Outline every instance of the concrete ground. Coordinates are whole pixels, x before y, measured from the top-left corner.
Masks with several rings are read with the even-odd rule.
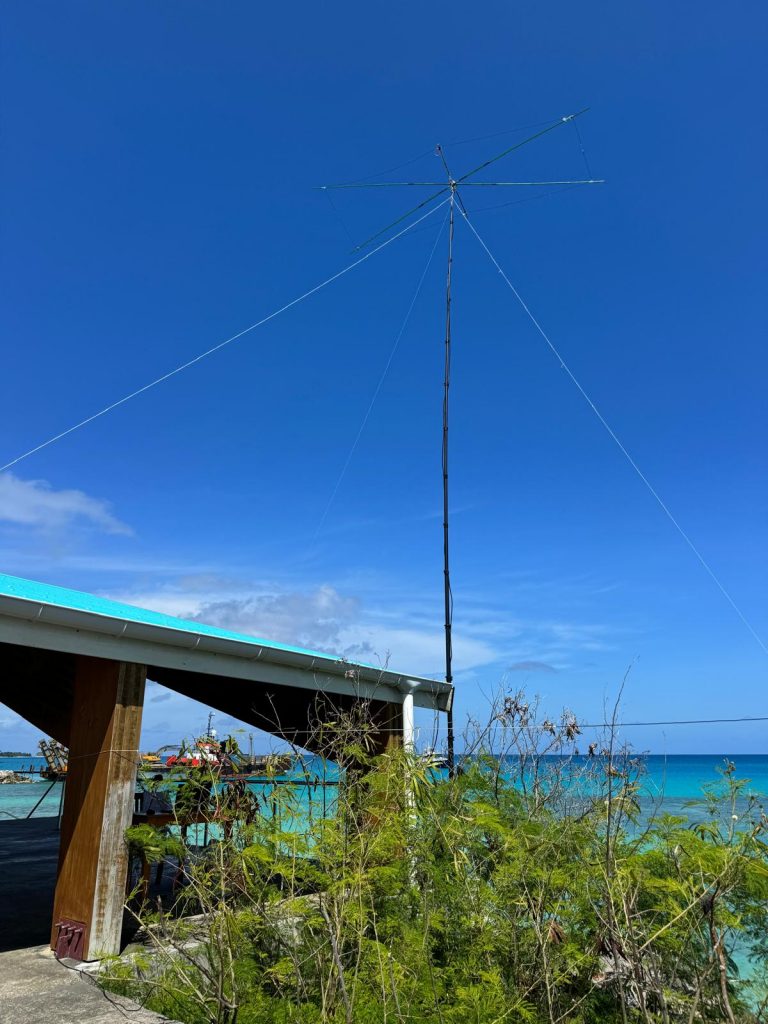
[[[102,1024],[124,1024],[128,1020],[135,1024],[158,1024],[169,1019],[142,1009],[131,1001],[103,993],[88,974],[57,962],[49,948],[44,946],[27,949],[21,949],[0,953],[0,1024]]]
[[[48,946],[58,855],[59,837],[56,817],[18,821],[0,820],[0,1024],[126,1024],[157,1024],[165,1018],[139,1008],[129,1001],[105,995],[87,973],[57,962]]]

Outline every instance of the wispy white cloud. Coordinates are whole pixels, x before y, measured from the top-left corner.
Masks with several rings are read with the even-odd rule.
[[[363,517],[357,515],[346,517],[334,525],[325,525],[319,535],[323,538],[365,530],[375,527],[384,527],[388,530],[409,525],[443,519],[443,508],[434,508],[427,510],[410,512],[404,515],[395,515],[390,512],[386,514]],[[388,509],[405,507],[409,505],[409,500],[405,495],[399,496],[390,495]],[[451,508],[451,514],[453,518],[471,511],[477,506],[473,502]]]
[[[131,534],[131,529],[114,515],[108,502],[91,496],[82,491],[74,489],[55,489],[46,480],[24,480],[8,472],[0,474],[0,522],[9,525],[48,531],[57,531],[76,525],[85,525],[110,534]]]
[[[348,659],[433,677],[443,675],[444,641],[438,594],[410,587],[393,577],[350,577],[333,585],[292,578],[259,579],[249,573],[195,567],[192,572],[137,572],[132,579],[144,585],[113,587],[104,595],[117,600],[276,641],[311,648]],[[596,651],[609,650],[622,642],[618,632],[594,619],[570,614],[537,615],[533,606],[525,616],[513,612],[527,605],[526,597],[494,599],[476,591],[472,599],[462,602],[454,624],[454,669],[463,701],[484,700],[485,689],[509,684],[522,673],[536,674],[537,680],[555,688]],[[207,709],[174,692],[150,684],[145,704],[144,727],[149,746],[194,733],[204,726]],[[12,736],[22,724],[13,715],[0,725]],[[221,718],[219,728],[230,728]]]
[[[287,587],[272,583],[246,585],[226,578],[202,577],[171,582],[155,590],[110,592],[106,595],[114,599],[274,641],[291,644],[358,661],[431,676],[441,674],[444,648],[444,636],[439,618],[427,614],[419,603],[398,602],[396,596],[384,606],[366,600],[365,596],[325,584],[307,587]],[[460,671],[491,664],[504,656],[501,648],[469,627],[454,633],[455,670]]]
[[[445,643],[443,628],[437,620],[430,626],[383,625],[371,617],[371,621],[356,622],[348,634],[350,641],[357,637],[357,643],[349,642],[350,657],[376,664],[386,665],[392,669],[412,672],[429,677],[440,677],[444,671]],[[458,673],[490,665],[498,661],[502,654],[500,650],[464,629],[453,629],[453,670]],[[402,617],[407,622],[407,613]]]
[[[438,678],[443,673],[444,633],[435,598],[394,587],[383,596],[381,589],[350,580],[338,587],[327,584],[311,586],[275,581],[257,583],[204,573],[169,581],[155,589],[107,594],[115,599],[262,638],[295,645],[358,661]],[[561,672],[581,661],[585,653],[610,649],[616,638],[611,630],[600,622],[505,614],[504,609],[490,602],[484,608],[478,600],[456,617],[453,640],[455,673],[477,675],[487,671],[501,679],[506,671]]]
[[[204,602],[193,619],[213,625],[309,648],[323,648],[333,653],[344,653],[346,632],[360,616],[360,601],[354,597],[344,596],[331,586],[324,585],[311,590],[262,594]]]
[[[508,666],[507,671],[512,672],[536,673],[540,672],[547,673],[553,673],[557,671],[555,667],[545,662],[533,660],[524,660],[512,664]]]

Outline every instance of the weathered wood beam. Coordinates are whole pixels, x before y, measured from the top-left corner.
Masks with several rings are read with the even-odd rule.
[[[51,946],[86,960],[119,952],[128,856],[123,834],[131,822],[146,672],[143,666],[81,656],[77,658],[73,690],[68,769],[61,829],[61,841],[51,942]]]
[[[372,720],[374,728],[371,734],[371,740],[374,746],[375,753],[381,754],[403,746],[403,710],[401,704],[387,702],[377,709],[377,714]]]

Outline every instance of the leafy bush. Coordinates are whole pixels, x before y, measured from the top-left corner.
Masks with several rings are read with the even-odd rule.
[[[590,1024],[715,1021],[756,1023],[764,1018],[764,967],[768,946],[768,822],[730,764],[696,809],[696,819],[641,812],[642,760],[614,747],[610,734],[601,753],[577,757],[578,725],[570,713],[557,723],[541,721],[519,693],[494,708],[488,725],[468,738],[457,776],[451,780],[401,749],[374,758],[366,753],[365,724],[339,721],[331,750],[338,761],[352,750],[333,817],[308,812],[286,785],[276,795],[278,813],[230,828],[187,873],[185,900],[204,916],[193,926],[162,911],[155,920],[152,967],[121,962],[105,968],[104,982],[187,1024],[422,1024]],[[754,978],[740,979],[733,955],[738,946],[753,952]]]

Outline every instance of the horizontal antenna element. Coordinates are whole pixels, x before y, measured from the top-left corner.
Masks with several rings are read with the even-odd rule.
[[[534,134],[511,146],[457,178],[450,175],[442,147],[438,144],[436,151],[446,169],[448,180],[444,182],[426,181],[342,183],[318,186],[319,190],[362,188],[433,187],[438,190],[427,197],[386,226],[355,247],[352,251],[358,252],[440,197],[445,196],[456,199],[463,208],[458,186],[497,187],[532,187],[589,185],[604,183],[602,179],[588,179],[553,181],[474,182],[469,180],[485,168],[562,125],[571,122],[577,117],[586,112],[587,107],[577,112],[560,118]]]
[[[579,179],[575,180],[537,181],[506,181],[490,182],[482,181],[478,182],[468,181],[464,182],[462,187],[469,186],[542,186],[598,184],[605,183],[605,179]],[[408,181],[404,182],[345,183],[315,186],[319,190],[365,188],[400,187],[411,187],[415,186],[434,187],[446,187],[444,182],[428,181]]]

